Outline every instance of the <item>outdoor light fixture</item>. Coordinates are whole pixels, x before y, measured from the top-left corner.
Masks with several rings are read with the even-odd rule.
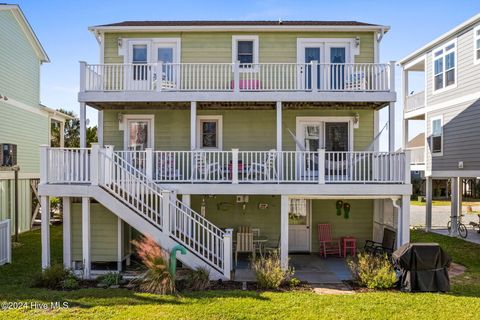
[[[358,129],[359,127],[359,115],[360,114],[356,113],[355,114],[353,117],[353,124],[355,129]]]
[[[123,42],[123,40],[120,36],[117,40],[117,44],[119,48],[122,48]]]
[[[355,39],[355,46],[357,49],[360,45],[360,40],[359,36],[356,36]]]

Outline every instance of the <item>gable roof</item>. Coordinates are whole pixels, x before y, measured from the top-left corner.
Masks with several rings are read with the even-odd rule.
[[[325,29],[356,30],[360,29],[373,30],[382,30],[387,31],[390,27],[380,25],[354,21],[331,21],[309,20],[288,21],[258,20],[253,21],[243,20],[187,20],[185,21],[126,21],[89,27],[89,30],[96,31],[105,30],[140,31],[177,30],[200,31],[218,30],[221,31],[266,29],[264,30],[318,30]]]
[[[410,61],[432,49],[433,49],[454,35],[479,23],[480,23],[480,13],[476,14],[476,15],[443,34],[427,44],[411,53],[405,57],[401,59],[398,63],[402,65]]]
[[[406,146],[407,149],[414,148],[423,148],[425,145],[425,133],[420,133],[409,141],[408,142]]]
[[[22,28],[27,38],[36,52],[38,57],[41,62],[51,62],[48,56],[36,35],[28,21],[22,11],[19,5],[13,4],[0,3],[0,11],[11,11],[14,16],[17,20]]]

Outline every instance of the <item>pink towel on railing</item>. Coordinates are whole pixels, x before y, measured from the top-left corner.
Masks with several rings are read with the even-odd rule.
[[[256,90],[260,89],[260,80],[239,80],[239,89],[242,90]],[[234,90],[234,80],[231,80],[230,86],[232,90],[233,88]]]

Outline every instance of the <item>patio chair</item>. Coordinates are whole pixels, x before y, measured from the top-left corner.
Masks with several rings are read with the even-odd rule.
[[[194,166],[192,172],[192,180],[210,180],[212,175],[216,175],[216,179],[211,179],[214,180],[223,180],[223,171],[218,162],[210,162],[211,159],[208,159],[207,152],[203,151],[197,151],[193,153],[193,164]]]
[[[275,251],[280,252],[280,237],[278,237],[278,238],[273,246],[266,245],[263,249],[264,253],[271,253]]]
[[[248,177],[252,178],[252,177],[256,180],[268,180],[277,179],[278,177],[276,166],[277,153],[275,149],[271,149],[268,153],[266,159],[262,162],[255,162],[251,163],[248,172]]]
[[[255,250],[253,242],[253,234],[250,227],[239,227],[237,232],[235,252],[235,264],[237,267],[238,261],[238,254],[241,253],[251,253],[254,260],[255,258]]]
[[[176,161],[174,153],[160,153],[157,159],[157,167],[156,176],[157,180],[170,181],[176,181],[181,179],[181,175],[176,167]]]
[[[317,229],[318,227],[318,239],[320,247],[320,255],[326,258],[328,254],[329,255],[337,255],[341,258],[341,250],[340,239],[333,239],[332,237],[331,224],[318,224]]]
[[[368,240],[365,242],[364,249],[365,252],[376,254],[384,254],[391,255],[394,250],[396,239],[396,232],[388,228],[384,228],[382,242],[376,242],[372,240]]]

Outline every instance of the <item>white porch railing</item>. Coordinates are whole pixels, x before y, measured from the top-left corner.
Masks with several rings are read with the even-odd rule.
[[[410,149],[409,150],[411,154],[411,159],[410,163],[416,165],[421,165],[425,164],[425,150],[422,146],[422,148],[418,148]]]
[[[416,93],[415,93],[406,97],[405,107],[405,112],[408,112],[416,110],[425,107],[425,91],[421,91]]]
[[[407,179],[406,156],[405,152],[372,152],[352,151],[348,152],[302,151],[240,151],[234,149],[230,151],[154,151],[151,158],[147,157],[146,162],[152,162],[153,178],[160,183],[263,183],[406,183]]]
[[[83,148],[46,148],[47,173],[48,183],[60,183],[79,184],[90,183],[90,155],[91,149]]]
[[[143,64],[91,64],[81,63],[81,91],[236,91],[334,91],[379,92],[391,90],[391,64],[351,63],[344,64],[318,63],[314,61],[310,63],[262,63],[243,65],[236,63],[165,63]]]
[[[10,220],[3,220],[5,221],[0,221],[0,266],[7,263],[11,263],[11,233]]]

